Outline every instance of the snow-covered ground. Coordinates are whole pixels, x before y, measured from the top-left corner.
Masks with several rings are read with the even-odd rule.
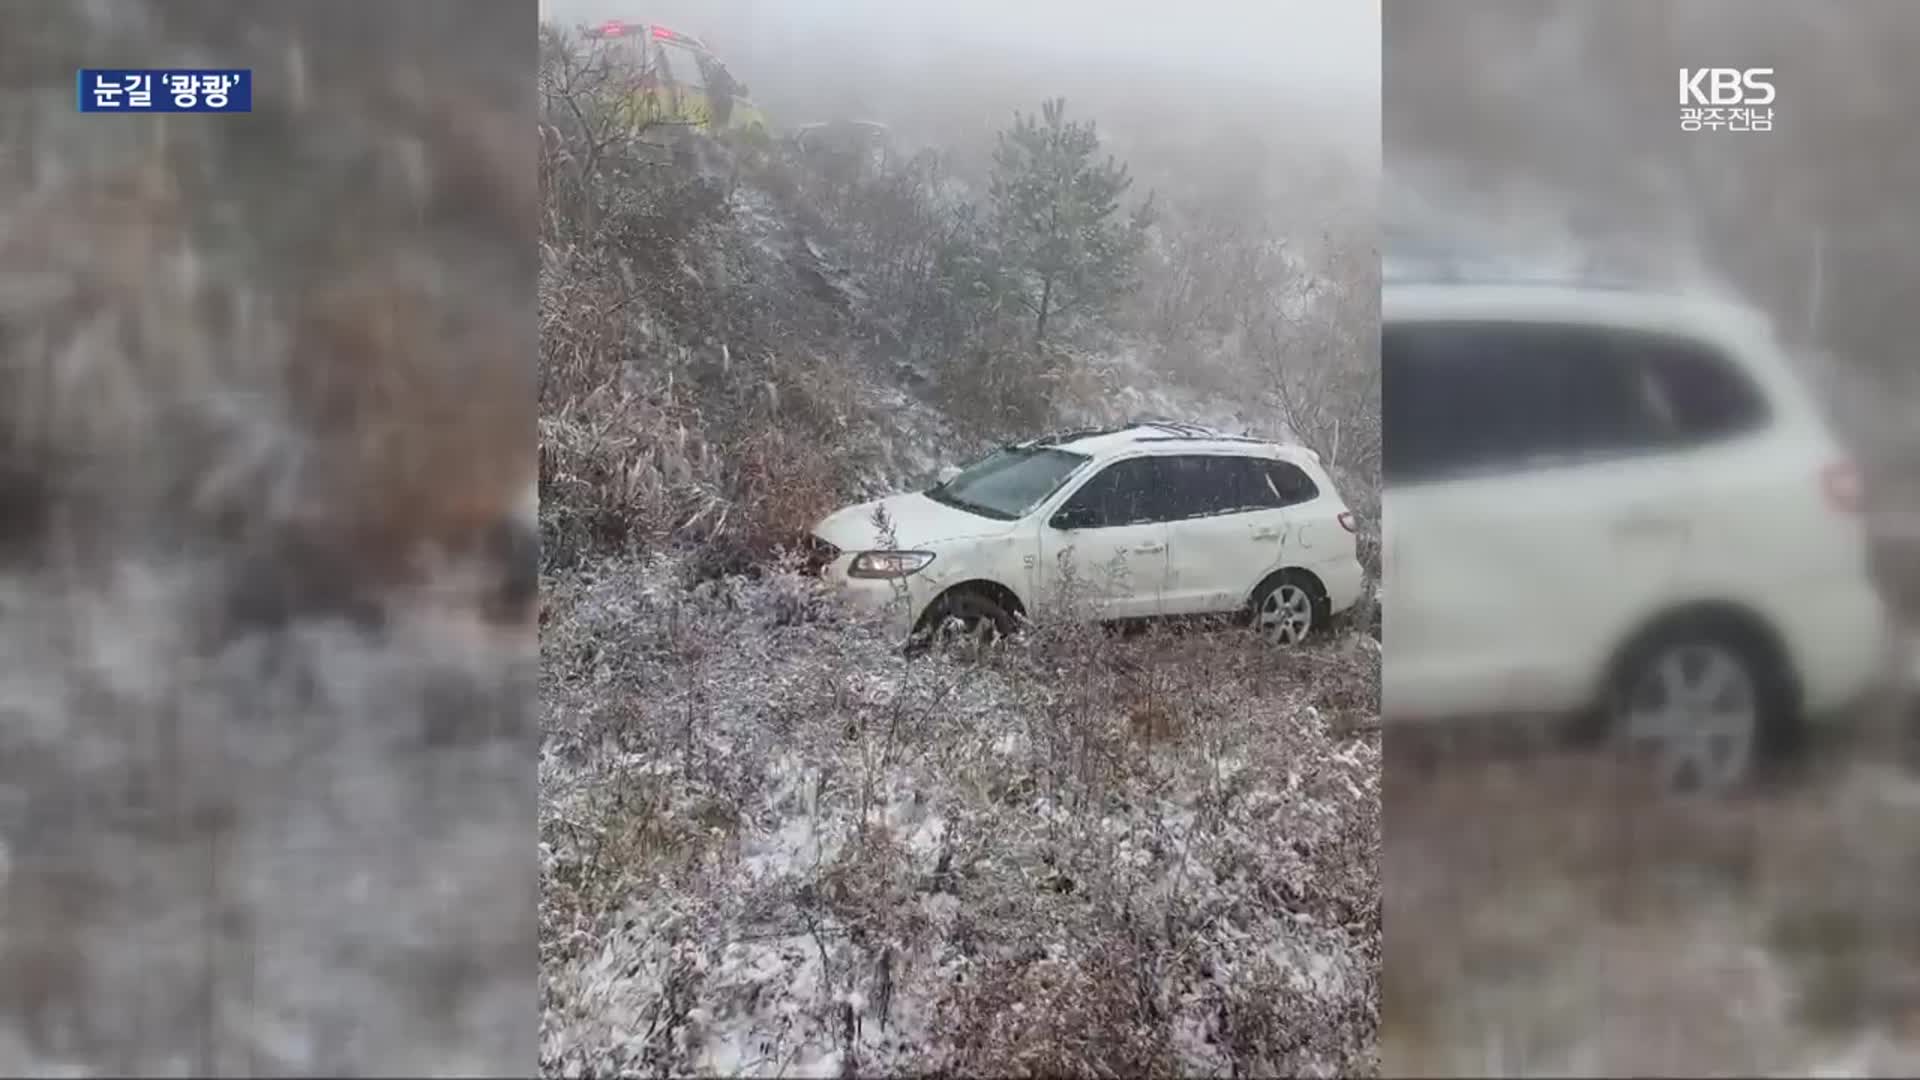
[[[1920,960],[1913,837],[1920,834],[1920,776],[1883,753],[1853,753],[1750,801],[1727,805],[1662,805],[1582,761],[1452,763],[1431,776],[1395,760],[1389,767],[1387,811],[1393,819],[1382,870],[1396,918],[1385,990],[1382,1059],[1389,1073],[1437,1075],[1912,1075],[1920,1060]]]
[[[671,562],[617,563],[551,590],[543,703],[543,1070],[576,1075],[655,1069],[716,1075],[836,1075],[926,1070],[1346,1074],[1371,1067],[1379,964],[1377,735],[1369,735],[1377,654],[1358,636],[1290,657],[1250,648],[1229,632],[1121,640],[1068,627],[986,658],[901,658],[878,629],[852,618],[797,577],[683,587]]]
[[[155,1075],[494,1072],[528,1050],[524,1016],[529,951],[521,928],[537,903],[525,867],[533,794],[526,780],[533,660],[527,634],[482,636],[469,621],[405,617],[378,635],[319,620],[205,649],[206,572],[175,560],[127,559],[85,584],[0,574],[0,964],[0,1073],[95,1076],[140,1070]]]

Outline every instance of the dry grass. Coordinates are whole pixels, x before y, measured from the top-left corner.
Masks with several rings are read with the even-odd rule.
[[[541,277],[541,490],[545,562],[555,568],[668,547],[699,547],[712,562],[700,572],[737,571],[769,558],[835,505],[847,481],[847,441],[861,423],[852,369],[838,346],[838,316],[801,286],[777,223],[759,218],[782,172],[761,150],[701,141],[701,171],[649,165],[641,147],[615,142],[598,156],[605,174],[591,184],[549,182]],[[555,146],[574,145],[553,128]]]

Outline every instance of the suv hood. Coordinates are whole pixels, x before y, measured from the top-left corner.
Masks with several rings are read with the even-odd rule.
[[[925,544],[1006,533],[1017,523],[990,519],[945,505],[919,493],[907,493],[869,501],[839,510],[821,521],[813,530],[814,535],[845,551],[872,550],[882,545],[872,519],[876,508],[883,508],[894,529],[898,548],[909,550]]]

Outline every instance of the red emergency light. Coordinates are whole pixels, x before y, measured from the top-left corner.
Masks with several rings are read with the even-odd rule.
[[[636,28],[619,20],[609,20],[589,32],[594,37],[624,37]],[[659,26],[651,26],[650,31],[652,37],[660,40],[678,42],[690,41],[671,29]]]

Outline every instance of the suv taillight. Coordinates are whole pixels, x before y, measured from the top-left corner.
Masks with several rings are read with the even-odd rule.
[[[1339,523],[1344,529],[1350,533],[1358,533],[1352,512],[1343,510],[1336,516]]]
[[[1840,461],[1826,466],[1821,473],[1822,490],[1829,508],[1842,513],[1856,513],[1861,510],[1863,501],[1862,483],[1859,468],[1850,461]]]

